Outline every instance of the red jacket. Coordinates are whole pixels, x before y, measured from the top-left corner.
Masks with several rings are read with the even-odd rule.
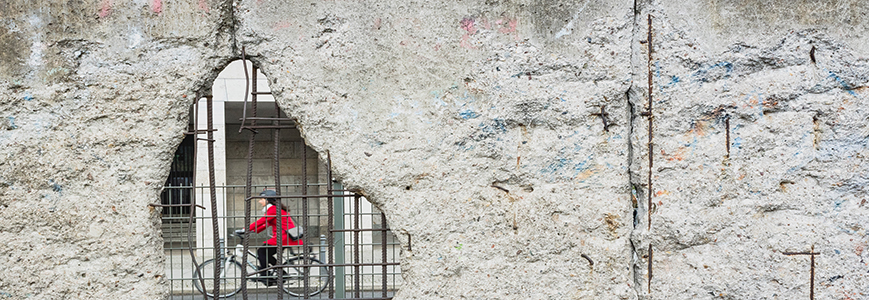
[[[277,206],[270,205],[264,217],[260,218],[249,226],[249,230],[258,233],[263,231],[268,227],[272,227],[271,238],[264,243],[275,246],[277,245],[277,226],[276,222],[277,216]],[[283,221],[282,223],[282,227],[284,235],[283,246],[302,245],[302,240],[293,241],[286,232],[287,230],[295,227],[295,225],[287,212],[282,210],[281,212]]]

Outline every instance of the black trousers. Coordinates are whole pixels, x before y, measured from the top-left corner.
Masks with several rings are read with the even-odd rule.
[[[277,252],[277,248],[278,247],[266,244],[263,244],[263,247],[257,249],[257,253],[258,257],[260,270],[267,268],[270,265],[277,265],[277,260],[275,256]],[[268,274],[264,271],[260,273],[261,276],[265,276]]]

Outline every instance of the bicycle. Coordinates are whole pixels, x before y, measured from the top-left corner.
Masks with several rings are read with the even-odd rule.
[[[221,271],[219,275],[220,283],[220,298],[233,296],[241,290],[242,272],[249,274],[256,273],[259,269],[253,264],[259,260],[257,255],[249,250],[245,253],[249,256],[247,268],[243,268],[241,257],[244,253],[243,246],[240,242],[233,250],[227,249],[227,253],[218,259],[222,262]],[[290,246],[283,249],[289,249],[290,257],[285,256],[284,265],[290,265],[282,268],[283,272],[283,291],[292,296],[299,297],[305,295],[304,280],[304,267],[298,267],[293,265],[305,265],[307,260],[307,265],[323,265],[320,261],[315,258],[313,253],[309,254],[307,258],[302,254],[295,254]],[[201,263],[193,274],[194,285],[201,293],[204,290],[198,277],[201,273],[205,286],[204,291],[208,296],[213,298],[214,278],[214,258]],[[328,270],[324,267],[308,267],[308,296],[317,295],[325,289],[332,280],[332,275],[328,274]],[[277,280],[277,269],[267,270],[268,276],[256,275],[247,277],[247,281],[262,282],[259,280]],[[232,234],[243,241],[243,231],[237,231]]]

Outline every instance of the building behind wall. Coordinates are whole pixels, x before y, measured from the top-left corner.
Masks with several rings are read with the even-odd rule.
[[[235,61],[226,67],[215,80],[212,88],[215,135],[215,157],[214,170],[218,202],[220,235],[228,248],[239,242],[230,235],[234,230],[247,229],[244,219],[245,187],[248,175],[249,130],[239,131],[244,110],[245,77],[241,61]],[[187,233],[189,207],[165,207],[163,211],[163,233],[167,257],[167,272],[174,294],[184,294],[193,292],[190,279],[194,265],[188,256],[188,246],[195,248],[199,262],[213,257],[210,209],[195,210],[193,244],[188,244]],[[303,195],[303,183],[307,183],[307,195],[326,195],[328,175],[324,162],[320,161],[318,153],[305,144],[298,129],[281,129],[278,147],[282,195]],[[195,142],[193,136],[188,135],[178,148],[161,198],[164,204],[188,204],[195,195],[198,204],[209,206],[207,155],[207,144],[203,141]],[[251,163],[251,194],[255,196],[265,189],[275,190],[275,171],[273,163],[275,152],[274,136],[272,130],[261,130],[256,136]],[[319,246],[328,227],[327,202],[332,198],[310,198],[308,202],[308,226],[305,231],[311,246]],[[363,232],[361,240],[363,251],[371,257],[363,257],[364,261],[371,262],[380,257],[380,232]],[[363,199],[360,209],[363,215],[360,220],[365,228],[381,228],[382,222],[379,210]],[[258,95],[258,117],[279,117],[271,95]],[[283,199],[297,226],[302,226],[302,200],[297,198]],[[363,280],[366,287],[380,287],[380,276],[372,276],[378,271],[371,267],[365,267]],[[206,123],[204,101],[200,102],[198,125],[194,121],[195,108],[191,108],[190,128],[204,129]],[[386,233],[390,247],[387,251],[391,261],[397,258],[398,248],[391,233]],[[345,248],[345,257],[351,257],[351,247],[343,245],[344,241],[352,241],[351,233],[338,234],[340,243],[336,247]],[[264,215],[255,199],[251,204],[251,222]],[[268,238],[267,232],[252,235],[251,247],[259,245]],[[390,288],[397,288],[398,268],[390,266]],[[353,203],[345,199],[345,222],[350,225]],[[267,78],[260,72],[257,77],[260,91],[267,91]],[[196,185],[193,185],[193,147],[198,146],[195,177]],[[248,102],[247,114],[252,117],[253,107]],[[303,163],[307,164],[307,174],[303,174]],[[286,117],[281,111],[280,117]]]

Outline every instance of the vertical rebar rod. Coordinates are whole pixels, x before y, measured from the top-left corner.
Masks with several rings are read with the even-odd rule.
[[[309,279],[310,269],[307,265],[310,265],[308,242],[308,234],[303,235],[303,262],[306,266],[302,268],[303,274],[303,285],[304,299],[310,299],[309,284]],[[308,195],[307,164],[307,147],[303,141],[302,146],[302,182],[301,186],[302,190],[302,195]],[[302,229],[307,231],[309,223],[308,220],[308,198],[302,196]]]
[[[251,223],[251,208],[252,182],[252,168],[253,152],[257,131],[251,129],[251,135],[249,141],[247,164],[247,175],[245,189],[245,216],[244,222],[245,226]],[[244,48],[242,48],[242,61],[245,74],[245,80],[246,84],[245,93],[245,98],[243,118],[246,117],[247,97],[248,87],[250,84],[250,78],[248,72],[246,61],[246,56]],[[247,281],[247,272],[242,272],[242,294],[243,300],[248,300]],[[246,227],[243,241],[243,252],[246,253],[249,251],[249,243],[250,231]],[[253,95],[251,104],[253,117],[257,117],[256,104],[256,97]],[[245,269],[248,265],[248,255],[243,255],[242,260],[242,264]],[[243,119],[240,132],[245,125]],[[250,124],[256,125],[255,118]]]
[[[328,258],[327,263],[329,266],[326,276],[327,280],[333,277],[330,276],[334,273],[334,255],[334,232],[333,234],[334,227],[334,204],[335,198],[330,197],[327,201],[328,225],[327,239],[328,247]],[[327,149],[327,160],[326,164],[327,170],[327,194],[333,195],[334,191],[332,179],[332,165],[330,152]],[[335,286],[328,292],[329,299],[333,299],[335,292]],[[330,282],[326,282],[327,288]]]
[[[209,185],[211,205],[213,237],[213,242],[216,259],[220,257],[221,250],[220,247],[220,235],[219,230],[216,188],[214,168],[214,153],[213,114],[212,95],[205,95],[207,106],[207,138]],[[214,290],[213,295],[219,295],[220,281],[220,273],[221,263],[216,261],[214,268]]]
[[[280,171],[280,130],[277,125],[281,125],[278,120],[274,120],[272,124],[277,126],[273,131],[274,150],[273,161],[276,195],[281,196]],[[277,264],[283,264],[283,244],[285,236],[283,225],[284,221],[283,210],[283,198],[278,198],[278,206],[276,210],[277,220],[276,218],[277,228],[277,232],[276,237],[277,243]],[[278,294],[277,300],[283,300],[283,294],[283,268],[277,268]],[[275,118],[280,118],[280,108],[275,100]],[[254,71],[254,80],[256,80],[256,74]],[[257,89],[254,89],[253,93],[257,93]]]
[[[360,231],[356,229],[360,229],[360,195],[356,194],[354,197],[354,224],[353,228],[354,240],[353,246],[354,250],[354,295],[357,299],[361,297],[360,276],[360,248],[359,250],[360,244]]]
[[[198,148],[198,121],[199,109],[198,105],[200,97],[197,94],[193,103],[194,113],[194,124],[191,131],[194,138],[193,172],[192,183],[193,187],[191,190],[191,205],[188,222],[188,233],[187,231],[188,248],[191,258],[193,266],[198,269],[199,265],[197,262],[193,245],[193,227],[196,221],[195,220],[196,194],[195,190],[196,180],[196,172]],[[201,272],[196,272],[201,285],[203,288],[201,292],[203,299],[207,299],[207,294],[202,273],[205,271]]]
[[[387,260],[387,229],[387,223],[385,215],[381,210],[381,240],[382,268],[382,297],[387,298],[387,268],[386,264]]]
[[[725,118],[726,136],[726,158],[730,158],[730,117],[728,114]]]

